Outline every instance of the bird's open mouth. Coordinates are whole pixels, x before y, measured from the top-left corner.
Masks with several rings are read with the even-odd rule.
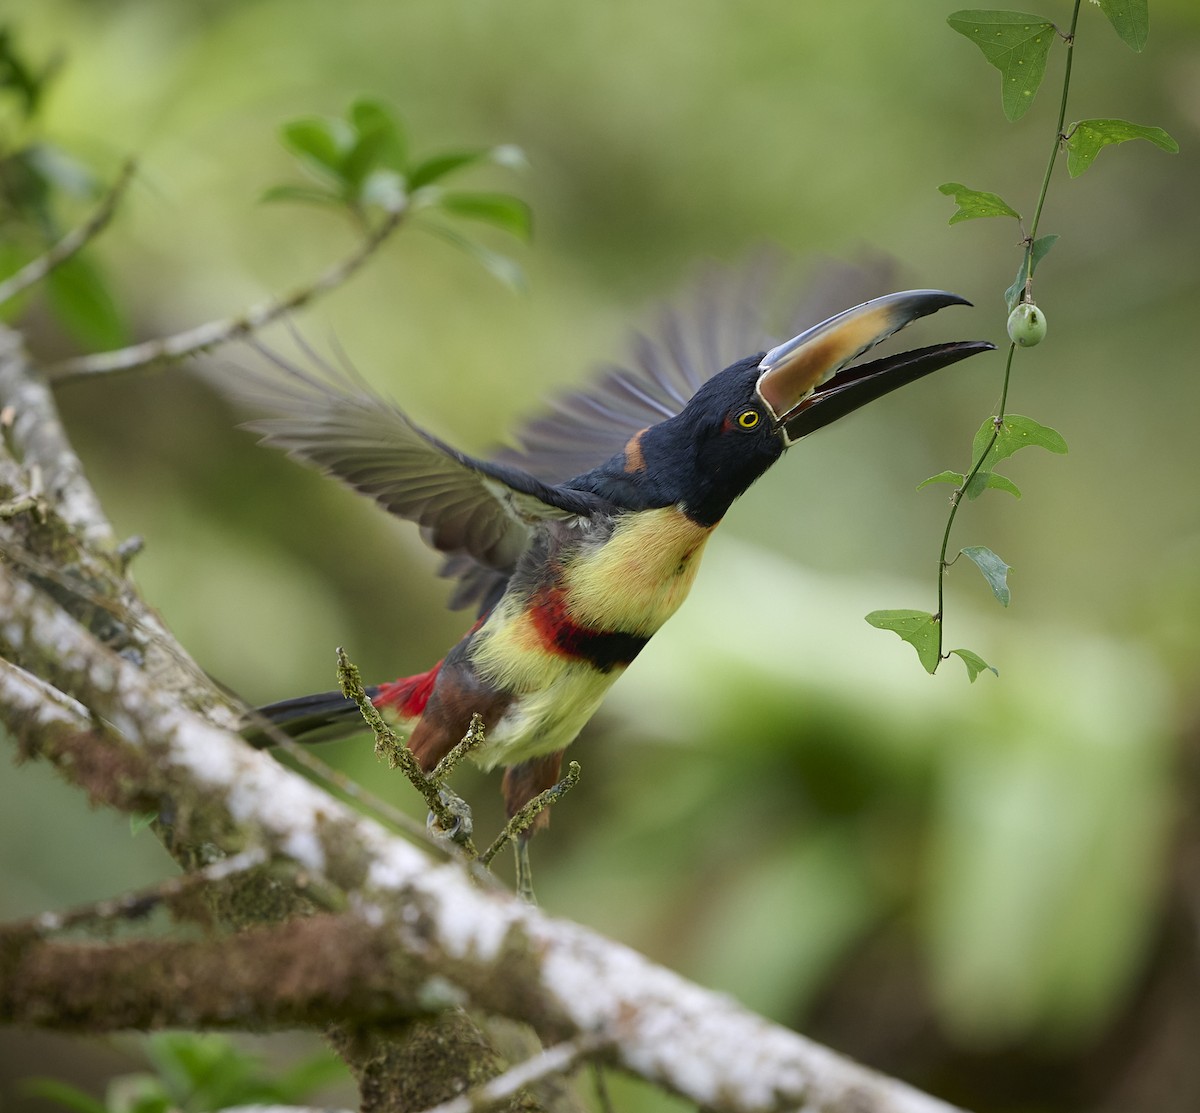
[[[867,363],[850,366],[853,360],[911,322],[952,304],[971,304],[957,295],[935,290],[917,290],[886,295],[832,317],[771,350],[762,358],[756,390],[773,417],[773,425],[787,445],[897,388],[969,356],[995,347],[987,341],[956,341],[890,355]]]

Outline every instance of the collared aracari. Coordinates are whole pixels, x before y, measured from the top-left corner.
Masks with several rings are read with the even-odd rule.
[[[457,581],[451,606],[478,605],[478,619],[460,641],[428,671],[368,689],[373,702],[396,719],[421,767],[428,771],[466,734],[473,714],[481,715],[487,739],[474,756],[486,769],[504,765],[503,791],[509,816],[558,780],[563,752],[595,712],[606,691],[687,596],[709,537],[732,503],[799,439],[904,384],[994,346],[981,340],[944,343],[853,365],[859,356],[913,320],[967,300],[942,290],[913,290],[882,296],[831,317],[777,346],[742,357],[720,370],[720,351],[692,352],[676,326],[659,347],[642,340],[636,371],[612,369],[590,388],[560,399],[552,412],[526,424],[513,447],[485,459],[467,455],[427,432],[351,373],[327,369],[320,379],[269,354],[279,372],[252,376],[241,388],[268,415],[249,424],[265,441],[338,478],[419,527],[426,542],[447,556],[441,573]],[[271,704],[259,713],[290,735],[310,741],[346,735],[363,727],[355,705],[335,691]],[[765,346],[757,336],[741,352]]]

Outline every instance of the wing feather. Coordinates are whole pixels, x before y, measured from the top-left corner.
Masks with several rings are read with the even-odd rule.
[[[418,523],[428,544],[452,557],[463,557],[492,576],[506,579],[529,542],[534,522],[550,519],[566,520],[596,512],[601,502],[593,496],[548,485],[516,467],[463,454],[413,422],[402,410],[373,392],[361,378],[323,366],[321,379],[290,363],[262,345],[254,345],[274,366],[274,372],[241,372],[234,390],[250,403],[270,415],[246,423],[267,442],[341,480],[395,514]]]
[[[735,361],[768,348],[849,304],[856,304],[885,286],[887,266],[878,259],[855,265],[823,264],[805,281],[800,280],[795,263],[782,254],[763,251],[746,266],[707,268],[681,297],[660,311],[654,331],[634,333],[630,342],[630,366],[609,365],[601,368],[591,384],[552,400],[549,409],[515,429],[513,445],[501,448],[489,457],[506,465],[519,467],[547,482],[561,483],[617,453],[638,430],[677,415],[704,382]]]

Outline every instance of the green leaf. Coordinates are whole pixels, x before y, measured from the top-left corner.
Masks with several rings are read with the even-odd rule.
[[[867,622],[876,628],[895,632],[902,640],[912,645],[916,651],[923,667],[931,674],[935,672],[939,662],[939,624],[937,618],[928,612],[901,609],[874,611],[865,616]]]
[[[963,10],[951,14],[947,21],[954,30],[968,38],[978,46],[989,63],[1001,71],[1002,79],[1002,106],[1008,120],[1014,121],[1022,117],[1031,104],[1044,75],[1048,53],[1055,39],[1055,25],[1039,16],[1019,12],[990,10]]]
[[[352,103],[348,117],[362,140],[370,136],[375,152],[375,165],[384,167],[403,173],[407,170],[407,144],[402,122],[385,102],[367,98],[362,98]]]
[[[276,1100],[285,1104],[303,1105],[313,1092],[340,1080],[349,1079],[346,1064],[329,1050],[308,1058],[273,1080],[272,1087],[275,1092]]]
[[[173,1101],[160,1080],[148,1074],[131,1074],[114,1079],[107,1088],[106,1099],[109,1113],[173,1113],[181,1108],[182,1103]],[[184,1108],[199,1109],[212,1108],[192,1100],[194,1095],[188,1094],[184,1098],[189,1104]]]
[[[486,160],[490,152],[486,150],[471,150],[473,151],[454,152],[433,156],[425,160],[412,169],[409,178],[410,187],[413,191],[435,182],[453,172]]]
[[[1136,139],[1144,139],[1170,153],[1178,153],[1178,143],[1162,128],[1139,125],[1121,119],[1091,119],[1076,123],[1070,130],[1066,143],[1068,151],[1067,164],[1070,177],[1076,177],[1089,167],[1104,146]]]
[[[406,147],[398,122],[388,107],[381,102],[360,98],[349,109],[349,119],[355,133],[354,141],[343,157],[340,166],[341,177],[357,192],[369,175],[380,168],[403,176],[406,170]]]
[[[527,241],[532,235],[532,218],[529,206],[516,197],[501,193],[476,193],[447,192],[438,197],[437,206],[454,215],[484,221]]]
[[[981,469],[972,478],[965,492],[968,498],[972,500],[976,499],[988,489],[995,489],[1004,491],[1019,499],[1021,495],[1019,488],[1007,477],[994,472]]]
[[[1097,0],[1099,6],[1123,41],[1136,52],[1141,52],[1146,44],[1149,29],[1148,0]]]
[[[428,158],[413,169],[409,175],[410,187],[414,191],[469,166],[485,163],[489,163],[511,170],[525,169],[528,162],[523,150],[515,145],[506,144],[491,148],[445,153]]]
[[[1057,454],[1064,454],[1068,451],[1065,439],[1057,431],[1030,418],[1019,415],[1011,414],[1005,417],[994,443],[989,451],[985,464],[990,466],[1027,446],[1039,446]],[[974,438],[972,449],[973,459],[978,459],[996,430],[994,421],[989,418],[984,421]]]
[[[1038,265],[1058,240],[1059,236],[1055,234],[1048,234],[1033,241],[1027,249],[1031,261],[1029,267],[1029,277],[1031,278]],[[1008,311],[1011,313],[1021,299],[1026,280],[1026,256],[1023,256],[1013,283],[1005,292],[1005,300]]]
[[[978,655],[972,651],[962,648],[949,651],[954,655],[958,655],[963,661],[967,668],[970,682],[974,683],[977,677],[982,671],[987,670],[998,676],[998,670],[993,666],[988,664]]]
[[[284,144],[303,161],[319,174],[340,183],[344,183],[343,161],[356,142],[357,136],[352,126],[345,120],[323,117],[303,117],[285,123],[281,130],[281,138]]]
[[[1020,214],[995,193],[973,190],[961,184],[951,182],[938,187],[940,193],[953,196],[955,202],[959,207],[949,220],[950,225],[971,219],[987,217],[1012,217],[1020,221]]]
[[[131,836],[135,837],[150,826],[158,817],[158,812],[147,812],[145,813],[134,813],[130,815],[129,820]]]
[[[38,1077],[24,1080],[21,1087],[23,1091],[32,1096],[54,1102],[78,1113],[109,1113],[104,1103],[72,1085],[50,1077],[44,1078]]]
[[[48,77],[53,70],[47,66],[39,75],[18,52],[13,42],[11,31],[6,27],[0,27],[0,89],[12,90],[22,102],[22,114],[28,120],[35,115]]]
[[[283,184],[267,188],[258,199],[262,202],[267,203],[282,201],[329,205],[343,205],[343,199],[339,194],[316,186],[302,186]]]
[[[1003,606],[1007,607],[1011,600],[1011,591],[1007,584],[1007,575],[1011,568],[1000,557],[987,547],[973,546],[960,549],[961,554],[967,557],[977,566],[987,581],[998,601]]]
[[[424,226],[430,231],[469,254],[497,279],[515,292],[523,292],[526,288],[524,273],[518,263],[507,256],[487,248],[473,240],[439,224],[428,223]]]
[[[956,485],[961,485],[965,477],[963,473],[958,472],[951,470],[947,470],[923,480],[915,489],[920,490],[930,485],[938,483],[952,483]]]
[[[989,488],[1004,490],[1017,498],[1021,498],[1021,492],[1013,482],[1006,477],[990,471],[980,470],[974,474],[965,490],[966,495],[973,500]],[[936,483],[952,483],[961,487],[966,477],[963,473],[947,470],[928,478],[918,485],[917,490]]]
[[[55,314],[74,337],[87,347],[99,350],[118,348],[126,342],[125,325],[100,270],[91,263],[86,252],[72,257],[51,271],[47,277],[46,289]]]

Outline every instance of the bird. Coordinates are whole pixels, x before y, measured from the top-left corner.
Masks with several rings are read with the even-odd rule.
[[[420,528],[423,539],[444,557],[441,573],[455,582],[449,606],[475,608],[475,622],[441,659],[424,672],[368,687],[367,696],[395,724],[422,769],[429,772],[467,732],[475,714],[483,721],[484,742],[471,756],[486,769],[503,766],[502,792],[509,817],[559,780],[564,751],[593,716],[607,691],[688,596],[710,537],[735,500],[801,439],[905,384],[993,347],[988,341],[954,341],[858,362],[868,350],[917,319],[969,301],[945,290],[917,289],[885,294],[837,313],[772,346],[758,334],[753,304],[722,342],[712,304],[692,327],[679,313],[666,315],[660,341],[638,338],[634,368],[609,368],[588,386],[566,394],[519,429],[513,444],[487,456],[468,455],[423,427],[350,368],[322,365],[318,375],[264,348],[272,367],[243,380],[240,391],[263,415],[245,424],[266,443],[335,478]],[[261,718],[301,741],[343,736],[364,728],[356,705],[336,690],[289,699],[258,709]],[[525,843],[549,818],[543,811],[518,840],[518,863]],[[730,343],[744,344],[725,363]]]

